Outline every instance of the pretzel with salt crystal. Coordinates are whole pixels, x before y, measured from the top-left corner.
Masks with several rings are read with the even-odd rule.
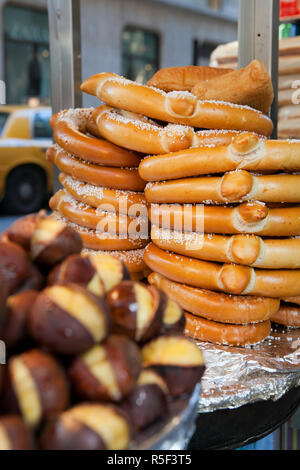
[[[95,250],[84,248],[82,251],[82,256],[89,256],[92,262],[99,263],[99,257],[101,261],[102,254],[109,255],[114,257],[124,262],[126,265],[131,275],[135,275],[138,277],[147,273],[148,269],[144,261],[144,249],[140,249],[123,251],[109,251]]]
[[[97,97],[106,104],[118,108],[147,116],[154,119],[171,123],[191,126],[197,128],[247,130],[270,136],[273,130],[273,124],[270,118],[251,108],[220,101],[201,101],[194,95],[186,91],[175,91],[166,93],[161,90],[136,83],[112,73],[99,73],[87,79],[81,86],[81,90]]]
[[[152,226],[151,231],[151,239],[153,243],[161,249],[169,251],[193,258],[224,263],[232,263],[259,268],[268,269],[300,269],[300,238],[280,238],[276,239],[268,238],[264,239],[255,235],[240,234],[231,236],[212,234],[204,234],[193,232],[185,232],[173,231]]]
[[[152,243],[146,247],[144,257],[145,261],[149,268],[173,281],[209,290],[213,290],[238,295],[247,295],[262,296],[278,298],[300,295],[300,270],[266,270],[233,264],[219,264],[187,257],[162,250]]]
[[[145,198],[143,193],[105,188],[89,184],[73,178],[63,173],[59,173],[59,181],[71,196],[78,201],[96,208],[100,206],[105,206],[107,211],[114,211],[121,214],[131,215],[134,210],[140,205],[144,207],[147,206]]]
[[[92,207],[78,202],[64,190],[60,190],[50,199],[49,204],[50,208],[54,211],[58,211],[62,216],[71,222],[79,226],[88,228],[99,231],[101,226],[102,227],[108,230],[106,231],[130,236],[130,231],[132,230],[142,238],[147,239],[149,238],[148,225],[148,219],[140,217],[136,218],[99,209],[98,210]]]
[[[195,132],[192,127],[175,124],[168,124],[164,126],[144,116],[107,106],[103,105],[94,110],[93,117],[101,135],[114,144],[120,145],[129,149],[145,153],[156,154],[173,152],[194,146],[205,145],[225,145],[230,143],[239,133],[239,131],[229,130],[207,130]]]
[[[46,152],[46,159],[56,165],[60,171],[74,178],[90,184],[116,189],[138,191],[144,191],[145,183],[140,177],[136,168],[119,168],[102,166],[86,162],[77,158],[55,145],[56,146],[49,147]]]
[[[211,320],[223,323],[242,324],[246,324],[259,322],[267,320],[276,313],[280,305],[280,300],[272,298],[249,296],[236,296],[192,287],[172,281],[157,273],[151,273],[148,277],[149,283],[164,291],[168,297],[176,302],[185,310],[198,316]]]
[[[272,314],[270,318],[272,322],[282,325],[290,327],[299,328],[300,326],[300,308],[289,304],[285,304],[284,302],[281,302],[280,307],[277,311]]]
[[[91,124],[93,108],[83,108],[71,109],[60,111],[60,112],[51,116],[50,120],[50,124],[52,128],[55,142],[68,152],[84,160],[99,164],[117,167],[137,167],[140,161],[140,155],[115,145],[102,139],[96,138],[87,134],[93,127],[92,122]]]
[[[203,341],[226,346],[242,347],[257,344],[268,338],[271,331],[271,322],[268,320],[254,324],[240,325],[226,324],[205,319],[185,312],[186,324],[185,331],[185,335],[199,341]]]
[[[224,234],[230,234],[247,233],[270,237],[288,237],[300,235],[300,206],[287,207],[269,208],[263,203],[257,202],[248,202],[235,206],[192,205],[170,204],[151,204],[149,211],[151,224],[164,228],[189,231],[199,231],[207,233]]]
[[[80,236],[82,240],[83,246],[85,248],[97,251],[97,250],[106,251],[122,251],[135,250],[143,248],[148,244],[148,240],[140,238],[136,236],[131,238],[124,238],[122,233],[121,235],[106,232],[102,232],[98,230],[94,230],[83,227],[76,224],[62,217],[59,212],[53,212],[51,216],[57,218],[61,220],[67,225],[71,226]]]
[[[145,194],[146,200],[150,203],[205,203],[208,199],[211,203],[218,204],[238,203],[245,201],[260,201],[268,203],[300,203],[300,174],[255,175],[244,170],[234,170],[236,171],[226,173],[222,176],[209,176],[186,178],[155,183],[147,183],[145,190]]]
[[[300,141],[292,140],[269,140],[260,138],[257,134],[244,132],[236,135],[230,145],[226,146],[204,147],[192,148],[181,151],[165,154],[146,157],[140,162],[139,169],[140,176],[147,181],[159,181],[203,175],[207,174],[222,173],[235,170],[240,169],[264,173],[276,172],[280,171],[285,172],[300,172]]]

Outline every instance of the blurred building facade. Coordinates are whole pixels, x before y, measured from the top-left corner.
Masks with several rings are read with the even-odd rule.
[[[238,0],[81,0],[82,58],[83,78],[99,71],[111,71],[144,83],[158,68],[182,65],[207,64],[211,52],[218,44],[235,40],[237,35]],[[0,78],[6,82],[6,98],[8,104],[27,104],[33,97],[43,104],[48,104],[50,99],[50,72],[49,37],[47,11],[47,0],[0,0]],[[89,103],[90,97],[84,97]]]

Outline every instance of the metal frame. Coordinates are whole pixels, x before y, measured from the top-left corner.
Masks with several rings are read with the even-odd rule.
[[[271,109],[270,116],[274,124],[273,138],[277,138],[277,122],[278,102],[277,98],[278,88],[279,26],[279,22],[280,0],[239,0],[238,38],[239,49],[238,58],[238,66],[243,67],[250,63],[253,59],[258,59],[264,63],[271,77],[274,90],[274,100]]]
[[[80,87],[82,74],[81,57],[81,35],[80,12],[80,0],[47,0],[48,8],[50,48],[51,84],[51,98],[52,112],[55,113],[63,109],[73,108],[82,106],[82,95],[80,91]],[[59,170],[54,166],[53,175],[53,182],[54,192],[61,188],[58,179]]]

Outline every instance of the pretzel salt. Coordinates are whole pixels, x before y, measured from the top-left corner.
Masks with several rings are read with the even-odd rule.
[[[254,235],[242,234],[230,236],[213,234],[204,234],[193,232],[182,232],[159,228],[152,225],[151,232],[151,239],[153,243],[161,249],[174,252],[189,257],[210,261],[225,263],[234,263],[258,268],[271,269],[300,269],[300,238],[264,238]]]
[[[227,146],[203,147],[187,149],[169,154],[165,154],[146,157],[141,162],[139,166],[139,172],[142,178],[147,181],[158,181],[227,172],[240,169],[263,173],[268,172],[300,172],[300,141],[292,140],[271,140],[263,139],[254,134],[244,132],[236,136],[231,144]]]
[[[254,234],[271,237],[287,237],[300,235],[300,206],[287,207],[269,208],[263,203],[257,202],[248,202],[235,206],[188,205],[172,204],[151,204],[150,209],[150,219],[152,224],[165,228],[179,230],[194,231],[199,231],[207,233],[224,234],[232,234],[245,233]]]
[[[226,173],[222,176],[209,176],[186,178],[155,183],[148,183],[145,189],[145,194],[146,200],[150,203],[203,203],[207,202],[217,204],[237,203],[245,201],[260,201],[268,203],[300,203],[300,174],[255,175],[244,170],[234,170],[236,171]]]
[[[176,302],[185,310],[198,316],[211,320],[223,323],[242,324],[246,324],[259,322],[267,320],[276,313],[280,305],[279,299],[263,297],[245,296],[235,296],[203,289],[192,287],[172,281],[157,273],[151,273],[148,277],[149,283],[154,285],[165,292],[169,298]]]
[[[134,150],[145,153],[154,154],[174,152],[191,147],[197,147],[200,145],[227,145],[241,132],[232,130],[205,130],[195,132],[193,128],[176,124],[170,124],[163,126],[143,116],[107,106],[103,105],[94,110],[93,116],[100,134],[110,141],[118,145]]]
[[[142,218],[143,217],[136,218],[99,209],[98,210],[92,207],[78,202],[64,190],[61,190],[56,192],[54,196],[50,199],[49,204],[50,208],[54,211],[58,211],[61,215],[63,217],[79,226],[88,228],[100,231],[101,226],[109,232],[114,232],[117,234],[126,234],[130,235],[130,231],[133,230],[142,238],[148,239],[148,219]]]
[[[50,118],[50,123],[53,129],[53,134],[55,142],[68,152],[82,159],[99,164],[107,165],[115,167],[137,167],[139,163],[140,159],[139,155],[104,140],[87,135],[87,133],[91,127],[91,123],[93,108],[78,108],[61,111]]]
[[[131,215],[137,206],[141,206],[146,207],[146,201],[143,193],[105,188],[89,184],[73,178],[62,173],[59,173],[59,181],[71,196],[78,201],[96,208],[100,206],[105,206],[108,212],[110,208],[118,213]]]
[[[290,327],[295,327],[299,328],[300,326],[300,308],[296,306],[290,305],[291,304],[288,305],[283,302],[284,303],[281,303],[280,307],[277,312],[273,313],[271,317],[271,321],[278,324]]]
[[[71,154],[56,146],[52,146],[47,149],[45,158],[57,166],[59,170],[68,175],[87,183],[95,185],[102,186],[114,189],[120,189],[136,191],[143,191],[146,183],[139,177],[137,169],[108,167],[85,162],[71,155]]]
[[[227,346],[241,346],[241,347],[258,344],[267,338],[271,331],[271,324],[270,320],[254,324],[242,325],[232,325],[211,321],[185,312],[186,323],[185,334],[194,339],[200,341],[210,342],[214,344],[219,344]]]
[[[214,290],[237,295],[247,295],[262,296],[278,298],[300,295],[300,270],[266,270],[233,264],[219,264],[183,256],[161,250],[152,243],[146,247],[144,259],[149,268],[173,281],[210,290]]]
[[[246,106],[235,105],[219,101],[203,101],[197,100],[196,96],[186,91],[175,91],[166,93],[161,90],[136,83],[112,73],[99,73],[86,80],[81,86],[81,90],[97,97],[106,104],[118,108],[147,116],[153,119],[200,128],[245,130],[257,132],[263,135],[270,136],[273,130],[273,124],[271,120],[260,112]]]

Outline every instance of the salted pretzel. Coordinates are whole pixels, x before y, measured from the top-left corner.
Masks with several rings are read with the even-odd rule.
[[[300,206],[268,208],[263,202],[248,202],[235,206],[190,205],[172,204],[151,204],[149,211],[151,224],[164,228],[189,231],[199,231],[207,233],[224,234],[230,234],[247,233],[270,237],[287,237],[300,235]]]
[[[200,145],[225,145],[230,143],[240,132],[231,130],[205,130],[195,132],[193,128],[176,124],[168,124],[164,126],[144,116],[108,106],[102,105],[94,110],[93,116],[100,134],[108,140],[124,147],[144,153],[155,154],[173,152],[191,147],[197,147]]]
[[[192,287],[172,281],[157,273],[151,273],[148,277],[149,283],[164,291],[168,297],[176,302],[185,310],[197,316],[203,317],[207,319],[223,323],[242,324],[256,323],[267,320],[276,313],[280,305],[279,299],[274,299],[265,297],[243,296],[236,296]]]
[[[269,238],[264,239],[255,235],[242,234],[230,236],[213,234],[203,234],[195,232],[182,232],[165,229],[152,226],[151,231],[151,239],[153,243],[161,249],[169,251],[193,258],[224,263],[232,263],[259,268],[270,269],[300,269],[300,238],[279,238],[275,239]]]
[[[119,259],[125,263],[131,275],[135,278],[140,276],[144,276],[148,273],[148,269],[144,261],[144,249],[140,249],[123,251],[107,251],[97,250],[97,251],[90,249],[84,248],[81,255],[91,257],[91,259],[96,256],[96,261],[97,263],[97,258],[103,254],[108,254],[118,259]],[[142,277],[139,278],[142,279]]]
[[[261,173],[280,172],[300,172],[300,141],[290,140],[269,140],[260,138],[257,134],[243,132],[236,136],[230,145],[226,146],[204,147],[192,148],[181,151],[165,154],[146,157],[142,160],[139,166],[139,172],[141,177],[147,181],[159,181],[203,175],[208,174],[223,173],[239,169],[247,170]]]
[[[89,184],[73,178],[62,173],[59,173],[59,181],[71,196],[78,201],[96,208],[100,206],[105,206],[107,211],[111,210],[121,214],[132,215],[134,213],[138,216],[137,210],[139,206],[143,207],[147,206],[145,198],[143,193],[105,188]]]
[[[300,306],[300,296],[296,296],[292,297],[285,297],[281,299],[283,301],[287,303],[292,303]]]
[[[290,327],[299,328],[300,326],[300,308],[296,306],[294,306],[290,304],[286,304],[282,302],[278,311],[273,313],[270,318],[272,322],[282,325]]]
[[[148,220],[149,219],[141,217],[132,217],[125,215],[105,211],[100,208],[96,209],[90,206],[78,202],[64,190],[60,190],[50,199],[49,204],[50,208],[54,211],[58,211],[63,217],[79,226],[88,228],[99,231],[106,231],[112,233],[121,234],[129,236],[133,233],[137,234],[140,238],[149,239]]]
[[[61,111],[50,118],[50,123],[53,130],[53,135],[55,142],[68,152],[84,160],[104,165],[108,165],[114,167],[137,167],[141,157],[137,154],[115,145],[102,139],[96,138],[87,134],[92,127],[92,116],[93,108],[80,108],[74,109],[70,109]]]
[[[270,118],[258,111],[248,107],[219,101],[203,101],[197,100],[196,96],[186,91],[174,91],[167,93],[161,90],[134,82],[112,73],[99,73],[87,79],[81,86],[81,90],[89,94],[96,96],[107,105],[147,116],[153,119],[200,128],[245,130],[257,132],[263,135],[270,136],[273,130],[273,124]]]
[[[191,91],[192,89],[198,82],[210,80],[213,78],[222,76],[232,71],[232,69],[203,66],[182,66],[180,67],[169,67],[160,69],[148,80],[147,85],[166,91],[164,92],[177,91]]]
[[[269,337],[271,330],[271,324],[270,320],[254,324],[244,325],[230,325],[205,319],[185,312],[186,323],[185,334],[195,340],[228,346],[238,346],[242,347],[257,344]]]
[[[107,167],[85,162],[77,158],[55,145],[48,148],[46,152],[46,159],[58,167],[60,171],[74,178],[90,184],[116,189],[130,190],[135,191],[143,191],[146,183],[139,177],[137,168],[125,168]]]
[[[300,174],[255,175],[245,170],[234,170],[236,171],[226,173],[221,176],[209,176],[186,178],[155,183],[147,183],[145,190],[145,194],[146,200],[150,203],[205,203],[209,200],[209,204],[220,204],[237,203],[247,201],[260,201],[268,203],[300,203]]]
[[[90,249],[95,251],[99,250],[104,251],[120,251],[135,250],[143,248],[148,244],[148,240],[136,237],[130,238],[124,238],[123,234],[119,235],[101,231],[89,229],[85,227],[80,226],[70,221],[63,217],[57,212],[53,212],[52,216],[57,218],[63,221],[67,225],[71,226],[80,236],[82,240],[84,248]]]
[[[173,281],[205,289],[219,291],[231,294],[240,295],[247,295],[262,296],[278,298],[300,295],[300,270],[266,270],[233,264],[219,264],[187,257],[162,250],[152,243],[146,247],[144,259],[149,268]]]

